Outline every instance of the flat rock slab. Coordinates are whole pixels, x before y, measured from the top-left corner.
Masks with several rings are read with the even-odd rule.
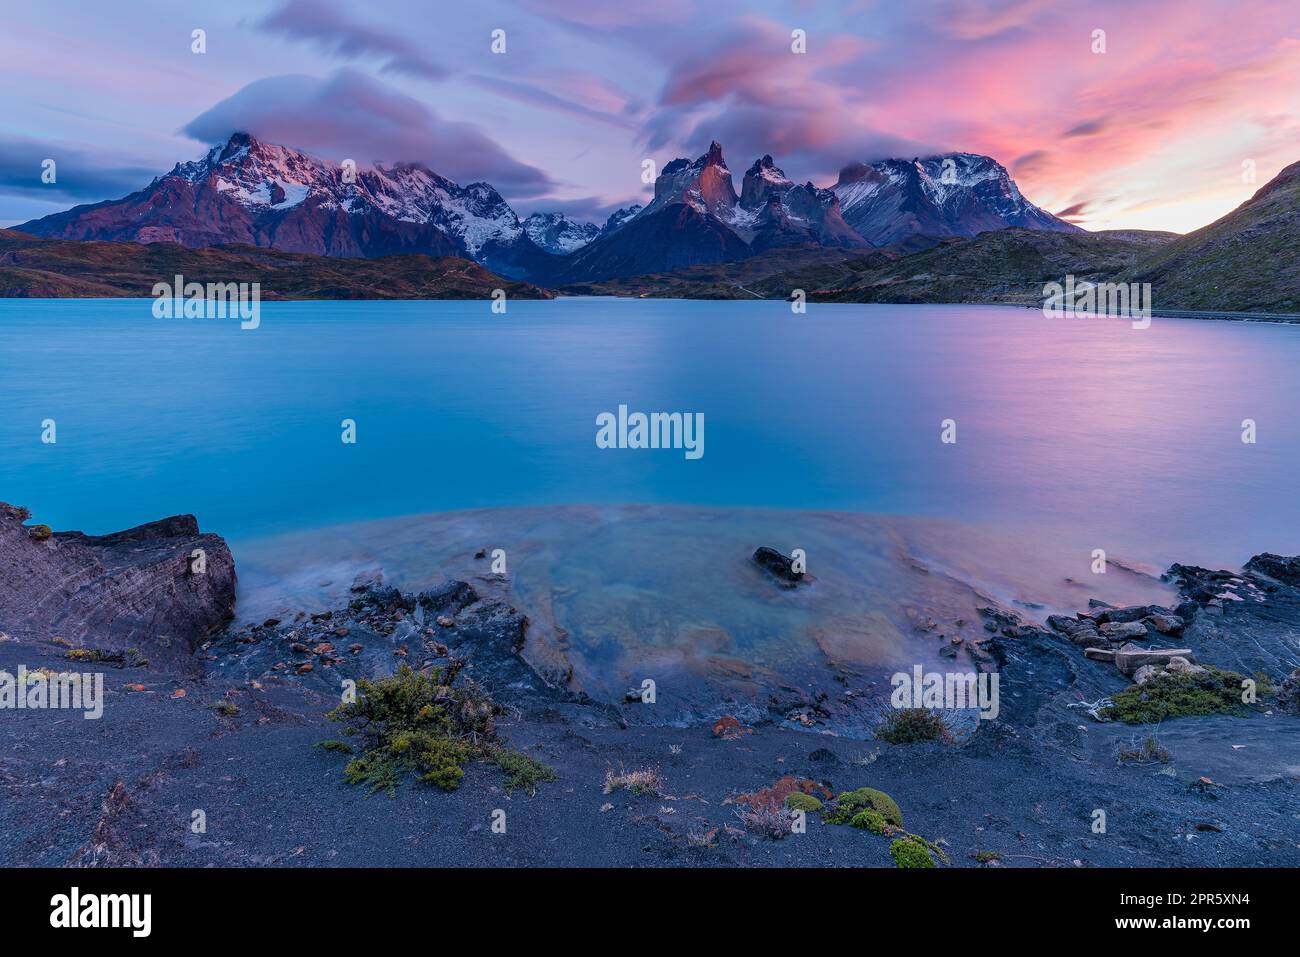
[[[1161,668],[1166,667],[1172,658],[1182,658],[1191,663],[1193,656],[1191,649],[1143,649],[1126,646],[1114,653],[1114,662],[1119,671],[1132,678],[1142,666],[1151,665]]]

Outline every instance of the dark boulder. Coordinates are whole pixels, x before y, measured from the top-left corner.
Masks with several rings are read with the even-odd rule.
[[[1287,585],[1300,586],[1300,557],[1294,556],[1289,557],[1266,553],[1262,553],[1251,558],[1244,567],[1247,571],[1266,576]]]

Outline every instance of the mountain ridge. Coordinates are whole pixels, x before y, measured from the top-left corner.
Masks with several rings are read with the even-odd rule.
[[[300,253],[348,258],[373,258],[409,253],[464,257],[507,277],[548,283],[609,278],[745,257],[767,250],[808,244],[859,249],[891,244],[866,239],[844,215],[838,191],[791,181],[767,154],[748,169],[738,194],[717,140],[695,161],[679,158],[665,165],[656,180],[653,201],[614,211],[603,226],[573,221],[561,211],[522,218],[488,182],[458,184],[417,162],[377,163],[350,171],[298,149],[264,142],[241,131],[194,160],[179,163],[145,187],[120,199],[82,205],[15,226],[18,231],[53,239],[178,243],[193,248],[234,243]],[[953,204],[944,215],[921,215],[904,199],[893,203],[908,220],[894,230],[900,237],[924,244],[960,231],[963,210],[990,222],[986,199]],[[976,158],[1002,173],[1001,186],[1013,205],[1022,198],[1003,167],[986,156]],[[1028,203],[1032,228],[1072,228],[1047,214]],[[933,222],[938,235],[922,233]],[[862,188],[850,195],[860,205]],[[885,208],[877,197],[875,213]],[[636,234],[616,238],[629,228]]]

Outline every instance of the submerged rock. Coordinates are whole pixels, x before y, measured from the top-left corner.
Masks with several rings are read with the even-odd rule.
[[[194,515],[179,515],[108,535],[90,536],[77,531],[55,532],[48,536],[34,537],[25,525],[27,510],[0,502],[0,629],[16,636],[42,640],[56,637],[113,653],[134,649],[154,664],[190,667],[197,646],[232,617],[235,604],[235,567],[229,548],[219,535],[201,533]]]
[[[795,570],[793,559],[785,556],[775,549],[765,546],[761,546],[753,553],[753,560],[781,582],[787,588],[793,587],[804,578],[804,572]]]

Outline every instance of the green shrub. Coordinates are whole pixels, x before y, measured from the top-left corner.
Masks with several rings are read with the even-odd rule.
[[[822,817],[825,822],[835,824],[849,824],[857,813],[868,808],[874,809],[891,825],[902,828],[903,824],[901,811],[896,803],[885,793],[872,788],[861,788],[856,790],[842,793],[836,799],[835,806]]]
[[[41,524],[31,526],[30,532],[31,538],[36,541],[44,541],[52,537],[52,530],[49,525]]]
[[[910,834],[904,837],[894,840],[890,846],[890,854],[898,868],[932,868],[936,866],[926,843]]]
[[[980,863],[988,863],[1002,860],[1002,854],[989,850],[977,850],[970,855],[975,860]]]
[[[345,781],[365,787],[370,795],[382,790],[393,796],[404,774],[413,773],[419,781],[449,791],[458,788],[464,776],[464,765],[473,760],[493,761],[507,773],[507,788],[523,787],[534,790],[537,782],[554,779],[554,773],[540,763],[496,746],[494,729],[495,705],[470,682],[458,687],[454,684],[463,665],[457,661],[445,669],[435,668],[425,675],[404,664],[389,678],[359,680],[357,699],[330,711],[326,717],[344,724],[344,733],[359,739],[360,752],[344,768]],[[342,741],[320,742],[322,748],[355,755],[352,745]]]
[[[1110,703],[1099,712],[1103,718],[1131,723],[1154,724],[1170,718],[1240,712],[1244,710],[1241,696],[1243,675],[1209,666],[1206,671],[1192,674],[1182,673],[1163,673],[1140,685],[1135,684],[1112,696]]]
[[[881,813],[873,808],[866,808],[853,816],[849,823],[851,827],[866,829],[877,835],[884,835],[887,825],[887,821]]]
[[[935,740],[944,741],[952,741],[952,736],[941,714],[937,711],[921,708],[892,711],[875,731],[876,737],[889,743],[899,745]]]
[[[823,806],[822,801],[813,795],[801,792],[792,792],[785,798],[785,807],[790,810],[801,810],[808,813],[819,812]]]

